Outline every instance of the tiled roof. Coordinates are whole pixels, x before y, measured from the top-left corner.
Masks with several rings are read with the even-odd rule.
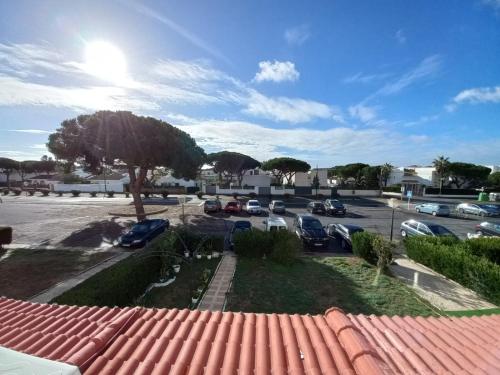
[[[420,318],[380,317],[344,314],[340,309],[330,309],[323,315],[258,314],[169,309],[76,307],[40,304],[0,298],[0,345],[20,352],[79,366],[84,374],[267,374],[352,374],[429,373],[500,373],[500,316],[474,318]]]

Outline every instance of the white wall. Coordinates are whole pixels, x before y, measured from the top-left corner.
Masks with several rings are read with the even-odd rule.
[[[241,194],[248,194],[252,192],[258,194],[258,187],[256,187],[252,189],[223,189],[218,186],[216,188],[216,194],[230,195],[234,193]]]
[[[341,196],[355,196],[353,195],[360,196],[380,196],[380,191],[378,190],[360,190],[344,189],[340,189],[336,192]]]
[[[271,186],[271,195],[282,195],[287,194],[294,195],[295,193],[295,189],[286,189],[282,187],[278,186]]]
[[[271,176],[264,174],[259,173],[258,175],[249,175],[245,174],[243,177],[242,181],[242,185],[254,186],[269,187],[271,182]]]
[[[169,175],[167,176],[162,176],[162,177],[158,179],[157,184],[169,184],[175,187],[175,183],[179,185],[177,186],[190,187],[196,186],[196,182],[193,180],[187,180],[174,178],[173,176]]]
[[[104,183],[86,184],[64,184],[60,183],[54,184],[53,190],[56,191],[69,192],[72,190],[78,190],[82,192],[103,192],[105,191],[124,192],[124,187],[122,182],[108,181],[106,184],[106,190]]]
[[[314,177],[317,172],[320,186],[329,186],[328,175],[328,169],[324,168],[318,168],[317,170],[313,169],[308,172],[297,172],[292,179],[292,183],[296,185],[294,186],[308,187],[312,185]]]

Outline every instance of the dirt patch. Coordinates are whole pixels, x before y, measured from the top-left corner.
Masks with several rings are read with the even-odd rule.
[[[108,252],[95,252],[76,250],[45,250],[16,249],[0,251],[0,295],[11,298],[22,299],[27,299],[48,288],[81,272],[98,263],[115,255],[114,253]]]

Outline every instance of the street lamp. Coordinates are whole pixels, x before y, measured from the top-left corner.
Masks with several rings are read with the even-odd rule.
[[[392,198],[391,198],[389,199],[388,200],[388,206],[392,208],[391,217],[390,235],[390,239],[391,243],[393,239],[393,229],[394,223],[395,209],[398,208],[399,208],[399,204],[396,199]]]

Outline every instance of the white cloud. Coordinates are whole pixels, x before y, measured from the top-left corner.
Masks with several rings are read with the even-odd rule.
[[[472,104],[481,103],[485,103],[489,102],[494,103],[500,103],[500,85],[495,87],[490,87],[474,88],[465,90],[461,92],[453,98],[453,102],[458,104],[465,103],[474,103]]]
[[[352,117],[361,121],[368,124],[375,120],[377,117],[377,111],[378,107],[374,106],[366,106],[361,104],[357,104],[359,105],[350,106],[348,110],[349,110],[349,113]]]
[[[405,44],[407,40],[406,36],[403,30],[401,29],[400,29],[395,33],[395,37],[399,44]]]
[[[347,77],[342,80],[343,83],[351,84],[352,83],[359,83],[366,84],[381,80],[390,76],[390,74],[388,73],[376,74],[364,74],[361,72],[359,72],[351,76]]]
[[[13,132],[17,132],[35,134],[50,134],[51,132],[49,131],[37,129],[11,129],[7,131]]]
[[[304,24],[299,26],[293,27],[285,30],[284,37],[289,45],[296,45],[301,46],[311,35],[308,24]]]
[[[36,149],[45,150],[47,149],[46,144],[35,144],[31,146],[32,149]]]
[[[196,61],[184,61],[168,59],[166,60],[161,60],[154,64],[151,70],[154,75],[170,81],[185,82],[193,82],[197,83],[205,81],[215,81],[227,79],[227,75],[215,69],[211,68],[207,62],[202,60]]]
[[[254,80],[258,82],[269,81],[277,82],[290,81],[295,81],[299,79],[300,74],[295,68],[295,64],[289,61],[273,61],[275,62],[267,61],[260,61],[259,64],[260,71],[256,73]]]
[[[324,119],[333,118],[334,115],[339,115],[338,111],[328,105],[314,101],[297,98],[279,97],[267,97],[254,90],[251,92],[250,97],[247,102],[247,106],[244,110],[245,113],[255,116],[270,119],[276,121],[284,121],[294,124],[308,122],[319,118]]]

